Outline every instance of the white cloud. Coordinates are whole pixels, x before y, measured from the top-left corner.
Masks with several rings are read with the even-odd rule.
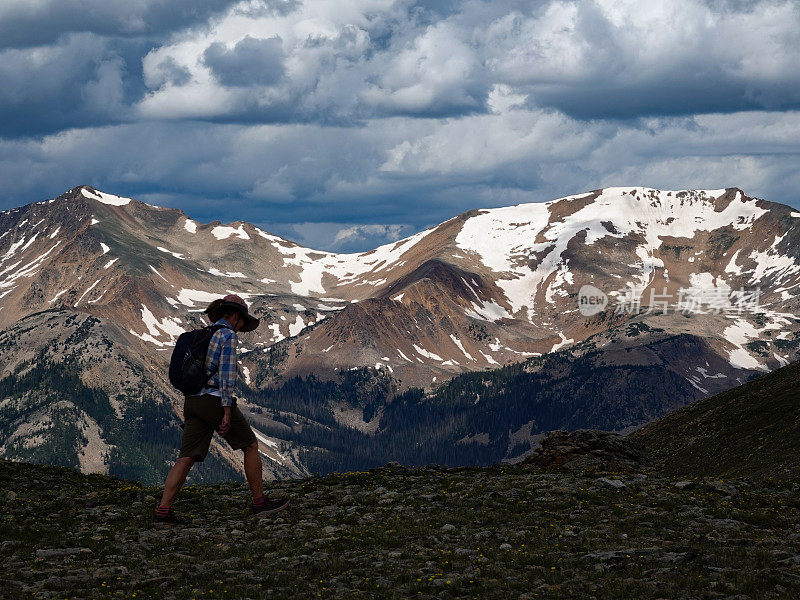
[[[109,0],[84,25],[72,18],[58,37],[52,18],[42,25],[52,30],[19,47],[0,51],[0,98],[6,111],[0,118],[0,165],[1,208],[39,200],[84,182],[115,193],[185,208],[192,217],[272,223],[278,233],[330,248],[389,241],[403,227],[403,235],[472,208],[550,199],[607,185],[643,185],[673,188],[713,188],[735,185],[768,199],[800,204],[797,167],[800,141],[800,4],[787,0],[726,1],[670,0],[647,4],[630,0],[549,0],[539,3],[505,0],[456,2],[399,0],[246,0],[227,5],[202,0],[202,17],[185,15],[166,29],[158,19],[163,2],[144,0],[128,7]],[[0,34],[22,24],[33,29],[41,5],[55,10],[56,2],[18,3],[0,7]],[[180,1],[184,14],[193,3]]]
[[[392,224],[388,225],[378,224],[347,224],[331,222],[306,222],[282,225],[276,224],[270,228],[286,233],[287,237],[309,247],[342,252],[355,252],[373,248],[390,243],[411,235],[416,232],[417,228],[407,224]]]
[[[14,199],[27,195],[39,200],[82,182],[111,192],[136,197],[140,187],[184,191],[170,205],[183,207],[192,217],[233,221],[246,215],[247,220],[268,223],[339,223],[328,227],[324,239],[329,247],[368,234],[382,235],[384,242],[397,232],[384,223],[408,223],[413,230],[437,223],[468,209],[544,200],[609,185],[643,185],[673,189],[737,186],[769,200],[799,204],[797,158],[800,153],[800,112],[719,114],[684,118],[656,118],[629,123],[599,121],[588,124],[555,112],[511,109],[503,113],[448,119],[393,118],[362,128],[287,125],[259,126],[200,124],[137,124],[71,132],[28,141],[0,140],[0,188],[14,190]],[[346,223],[358,215],[360,228]],[[296,231],[314,239],[308,228]],[[157,203],[167,203],[168,197],[160,196]]]
[[[145,78],[153,91],[143,102],[144,113],[169,118],[181,117],[172,111],[159,112],[158,97],[175,95],[175,85],[166,82],[158,67],[167,60],[192,73],[191,81],[212,95],[220,83],[212,78],[202,56],[222,44],[231,50],[248,38],[280,38],[285,56],[285,81],[275,90],[259,89],[259,77],[250,77],[254,90],[235,90],[222,105],[217,105],[217,116],[236,115],[250,120],[358,120],[396,114],[447,116],[489,110],[490,92],[504,85],[508,95],[526,96],[532,105],[551,106],[578,117],[624,117],[646,114],[682,114],[800,106],[800,83],[794,75],[800,70],[800,7],[795,2],[764,0],[742,9],[695,0],[665,0],[659,3],[554,0],[538,6],[502,0],[461,3],[457,10],[438,20],[421,19],[409,2],[350,2],[333,10],[328,2],[308,1],[289,14],[243,12],[240,4],[206,29],[198,30],[152,51],[144,60]],[[185,112],[190,118],[198,112],[187,103]]]
[[[357,241],[367,237],[379,236],[389,241],[395,241],[401,239],[404,230],[408,226],[400,225],[385,225],[374,224],[370,225],[356,225],[341,229],[337,232],[334,238],[334,243],[341,244],[347,242]]]

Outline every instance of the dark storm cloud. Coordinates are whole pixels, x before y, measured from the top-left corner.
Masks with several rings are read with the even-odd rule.
[[[265,39],[258,39],[247,36],[229,50],[224,43],[219,42],[215,43],[204,51],[203,60],[220,83],[227,86],[249,87],[255,85],[269,86],[278,82],[284,73],[283,62],[282,40],[278,37],[273,37]]]
[[[184,63],[179,79],[158,75],[159,65],[147,73],[152,93],[144,113],[160,118],[157,97],[179,94],[173,88],[193,79],[186,74],[199,64],[208,67],[227,98],[202,114],[202,118],[217,122],[266,123],[303,122],[361,126],[366,120],[397,116],[424,118],[454,118],[488,111],[489,92],[499,84],[525,96],[526,106],[553,108],[580,119],[632,119],[645,116],[674,115],[751,110],[786,110],[800,107],[800,79],[792,75],[800,69],[800,9],[788,2],[759,2],[757,7],[728,2],[666,2],[639,9],[601,2],[520,2],[513,0],[468,3],[430,0],[426,2],[402,2],[381,9],[365,8],[356,24],[325,17],[321,28],[295,5],[297,23],[283,25],[284,31],[210,43],[196,60]],[[171,119],[178,111],[174,101],[165,101]],[[265,96],[256,87],[274,86],[274,93]],[[185,49],[178,43],[173,50],[186,61]],[[267,4],[258,10],[272,14],[276,8]],[[187,117],[198,114],[194,106],[186,106]]]
[[[800,67],[800,5],[788,2],[670,2],[656,3],[626,12],[621,5],[589,2],[551,3],[534,14],[511,13],[490,25],[481,41],[495,81],[510,85],[519,93],[528,95],[527,106],[555,108],[579,119],[627,119],[645,116],[726,113],[754,110],[788,110],[800,108],[800,79],[794,75]]]
[[[646,116],[671,116],[704,113],[732,113],[740,111],[766,110],[800,110],[800,83],[788,82],[759,85],[755,82],[725,80],[716,73],[698,73],[687,78],[675,77],[658,81],[638,83],[628,82],[587,84],[578,89],[567,85],[547,85],[531,87],[527,104],[534,107],[541,106],[554,108],[578,119],[628,119]]]
[[[4,0],[0,12],[0,209],[49,198],[81,183],[156,204],[181,208],[198,221],[246,219],[311,246],[361,250],[440,222],[468,209],[544,200],[609,185],[646,185],[668,189],[741,187],[751,194],[798,205],[800,143],[800,20],[800,4],[784,1],[672,0],[650,3],[577,0],[420,0],[327,2],[323,0],[265,0],[261,2],[70,0],[35,2]]]
[[[520,92],[529,94],[528,105],[554,108],[579,119],[623,119],[647,116],[666,116],[762,110],[790,110],[800,108],[800,79],[791,74],[799,67],[800,35],[796,28],[800,21],[800,10],[786,3],[770,4],[725,0],[707,4],[716,12],[708,12],[704,6],[687,4],[688,18],[656,27],[652,21],[631,19],[621,22],[591,3],[578,3],[572,25],[572,33],[555,46],[534,46],[548,53],[558,50],[568,53],[570,42],[576,48],[584,47],[579,61],[561,75],[550,71],[528,74],[513,68],[505,73]]]
[[[127,110],[125,105],[124,62],[121,56],[110,48],[107,42],[91,34],[73,34],[52,47],[37,49],[8,49],[0,53],[0,104],[3,108],[0,129],[0,136],[22,136],[53,132],[65,127],[94,125],[99,122],[118,122]]]
[[[110,36],[161,36],[172,31],[206,23],[211,17],[224,12],[233,4],[235,0],[147,0],[125,1],[99,0],[42,0],[34,2],[26,0],[6,0],[0,7],[0,47],[28,47],[54,43],[66,33],[75,32],[89,32]]]

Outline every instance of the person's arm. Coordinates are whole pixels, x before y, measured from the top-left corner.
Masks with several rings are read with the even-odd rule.
[[[220,434],[224,436],[230,428],[231,408],[234,398],[234,392],[238,374],[237,357],[237,344],[238,340],[235,332],[230,332],[222,345],[220,355],[219,365],[217,373],[219,382],[220,396],[220,403],[223,409],[223,418],[219,430]]]
[[[217,373],[218,375],[220,394],[220,403],[223,408],[232,406],[234,399],[235,388],[237,381],[238,372],[237,357],[237,348],[238,340],[235,332],[229,330],[229,334],[222,345],[218,369]]]

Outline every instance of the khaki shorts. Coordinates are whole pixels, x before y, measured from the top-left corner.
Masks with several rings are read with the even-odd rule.
[[[218,429],[222,421],[224,411],[220,404],[220,397],[206,394],[201,396],[186,396],[184,406],[184,422],[183,433],[179,458],[192,457],[198,462],[203,462],[208,452],[214,431]],[[257,441],[256,437],[240,410],[235,405],[231,407],[231,424],[228,433],[223,437],[233,450],[242,449]]]

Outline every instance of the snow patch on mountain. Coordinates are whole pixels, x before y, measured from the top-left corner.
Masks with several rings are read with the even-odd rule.
[[[169,283],[169,282],[154,266],[150,265],[149,266],[149,267],[153,273],[154,273],[160,278],[167,283]]]
[[[104,296],[105,294],[108,290],[104,290],[97,298],[91,300],[87,300],[87,304],[95,304],[99,302]]]
[[[258,235],[270,241],[282,243],[287,243],[287,241],[277,236],[268,233],[264,231],[257,227],[253,227]]]
[[[54,302],[62,295],[68,291],[68,289],[64,289],[60,291],[50,300],[49,299],[49,303],[53,303]]]
[[[743,319],[738,319],[735,324],[727,327],[723,332],[723,338],[737,347],[729,352],[729,361],[731,365],[737,368],[748,369],[765,369],[765,366],[748,353],[742,346],[753,339],[758,339],[758,330],[750,323]]]
[[[272,343],[276,343],[286,338],[281,332],[279,323],[272,323],[267,325],[267,329],[271,330],[273,334],[271,340]]]
[[[101,280],[102,279],[98,279],[88,288],[82,294],[74,305],[75,306],[77,307],[83,299]]]
[[[234,236],[244,240],[250,240],[250,237],[244,229],[244,225],[241,225],[237,228],[226,226],[218,226],[211,230],[212,235],[218,240],[228,239],[229,237]]]
[[[422,348],[415,344],[412,344],[415,351],[423,357],[439,361],[443,361],[442,357],[432,352],[430,352]]]
[[[305,324],[302,317],[299,314],[296,318],[295,322],[289,325],[289,333],[290,337],[296,336],[305,328]]]
[[[314,250],[300,246],[286,247],[280,244],[273,244],[284,256],[284,266],[300,266],[299,281],[289,280],[292,293],[300,295],[325,294],[326,290],[322,282],[323,274],[329,274],[338,286],[356,282],[360,285],[379,286],[386,282],[386,277],[380,277],[370,280],[357,281],[367,273],[389,271],[401,264],[401,257],[436,229],[431,228],[399,241],[382,246],[368,252],[357,254],[338,254]]]
[[[165,334],[170,337],[170,342],[174,342],[177,337],[185,331],[183,327],[181,327],[180,320],[174,317],[165,317],[160,320],[142,303],[142,321],[147,329],[147,333],[155,338],[160,337]]]
[[[177,299],[183,306],[194,307],[196,302],[206,304],[220,297],[220,294],[204,291],[184,288],[180,290],[177,296]]]
[[[474,361],[474,359],[465,349],[460,339],[455,336],[451,334],[450,337],[455,344],[461,351],[469,360]]]
[[[500,363],[497,362],[494,358],[487,354],[482,351],[479,350],[479,352],[489,364],[499,365]]]
[[[62,240],[58,240],[50,249],[35,258],[25,266],[17,267],[23,261],[18,261],[11,270],[8,268],[4,269],[3,274],[8,273],[10,275],[0,282],[0,290],[5,290],[0,293],[0,298],[8,294],[16,288],[18,280],[31,277],[38,272],[38,269],[53,251],[60,246]],[[1,265],[7,258],[4,257],[0,262]],[[28,243],[25,247],[30,246]]]
[[[39,234],[37,232],[29,240],[25,237],[16,242],[12,243],[7,252],[0,259],[0,265],[18,252],[22,253],[35,242]]]
[[[343,309],[345,307],[339,307],[331,306],[321,303],[316,306],[317,310],[328,311],[338,311]]]
[[[457,246],[465,251],[477,254],[485,265],[506,276],[496,281],[505,293],[514,313],[528,308],[529,317],[535,310],[535,298],[543,283],[564,266],[562,256],[569,243],[580,233],[585,235],[585,245],[591,245],[600,239],[608,237],[622,238],[631,235],[639,235],[644,240],[637,249],[640,273],[628,283],[629,287],[643,289],[651,281],[655,268],[664,266],[663,260],[653,254],[661,247],[661,236],[692,237],[699,231],[711,231],[728,225],[740,231],[751,227],[754,221],[767,211],[737,192],[735,198],[721,211],[716,210],[715,200],[725,194],[725,189],[687,192],[665,191],[643,188],[607,188],[593,201],[560,220],[551,221],[550,208],[562,201],[575,202],[587,196],[568,197],[540,204],[527,204],[486,210],[466,221],[456,239]],[[540,237],[545,241],[530,243]],[[567,281],[565,272],[560,280]]]
[[[705,379],[719,379],[728,377],[722,373],[717,373],[713,375],[709,375],[706,369],[702,367],[696,367],[696,371],[700,373]]]
[[[495,322],[501,319],[508,319],[512,317],[505,308],[494,302],[487,301],[481,303],[481,306],[476,303],[471,303],[472,309],[466,309],[464,313],[473,318],[493,322]]]
[[[225,277],[230,278],[246,278],[246,275],[240,272],[223,272],[215,268],[212,268],[207,271],[212,275]]]
[[[734,275],[742,275],[742,268],[736,264],[738,256],[742,249],[737,249],[733,255],[725,268],[725,273],[730,273]]]
[[[171,251],[163,247],[159,246],[156,249],[162,252],[170,254],[174,257],[183,260],[185,260],[183,254]]]
[[[279,464],[287,464],[288,458],[277,451],[278,446],[276,442],[268,438],[253,426],[253,431],[258,441],[266,446],[269,450],[269,452],[265,452],[259,449],[260,454]],[[272,456],[273,453],[276,456]]]
[[[730,298],[736,297],[730,285],[721,277],[717,277],[708,272],[701,272],[689,274],[690,286],[686,288],[679,288],[679,296],[682,300],[682,304],[679,308],[684,311],[693,312],[707,311],[716,312],[725,312],[733,309],[735,304]]]
[[[574,343],[575,339],[567,339],[563,332],[557,332],[561,339],[561,341],[554,344],[550,351],[551,352],[555,352],[560,349],[570,344]]]
[[[86,188],[81,188],[81,194],[87,198],[93,199],[105,204],[115,206],[124,206],[130,203],[132,199],[109,194],[96,190],[93,192]]]
[[[796,263],[794,258],[781,254],[778,248],[779,243],[783,240],[786,234],[782,236],[777,236],[771,246],[766,251],[759,251],[755,250],[750,253],[749,257],[756,262],[756,267],[751,277],[751,281],[756,282],[761,282],[765,277],[772,276],[776,276],[776,283],[782,283],[787,278],[793,275],[800,273],[800,266]]]

